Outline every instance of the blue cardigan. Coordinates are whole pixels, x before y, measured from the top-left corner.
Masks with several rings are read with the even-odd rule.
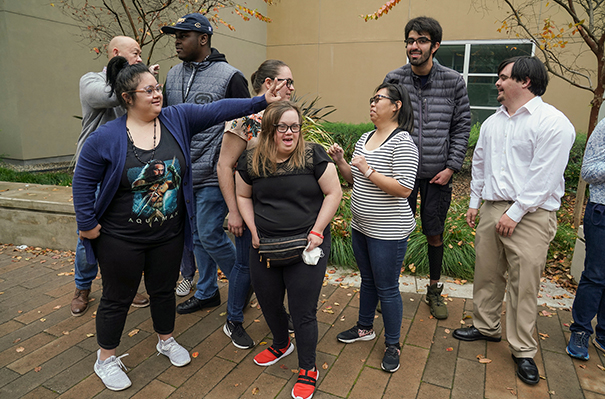
[[[79,157],[72,184],[73,199],[78,229],[86,232],[96,227],[118,189],[125,165],[128,141],[126,130],[127,114],[101,126],[86,140]],[[225,99],[207,104],[181,104],[163,108],[158,118],[176,139],[184,155],[188,168],[182,184],[185,203],[189,223],[185,223],[185,243],[190,249],[192,245],[192,225],[195,212],[194,206],[190,151],[190,140],[193,135],[209,127],[225,121],[256,113],[266,108],[267,104],[264,95],[249,99]],[[83,239],[88,263],[96,263],[96,258],[89,240]],[[98,195],[95,200],[96,186],[101,186]]]

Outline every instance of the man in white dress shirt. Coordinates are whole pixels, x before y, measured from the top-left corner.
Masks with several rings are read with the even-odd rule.
[[[483,123],[473,157],[470,205],[466,215],[468,226],[475,227],[476,216],[480,213],[480,222],[477,227],[475,244],[476,258],[473,301],[473,327],[454,330],[453,337],[466,341],[483,340],[499,342],[502,335],[501,319],[502,301],[506,292],[506,318],[507,340],[521,380],[528,384],[538,384],[540,375],[533,359],[537,351],[537,343],[533,336],[537,314],[537,295],[549,245],[555,235],[557,227],[556,213],[564,193],[564,172],[575,136],[574,127],[562,112],[541,100],[548,83],[548,74],[543,63],[536,57],[521,56],[505,60],[498,68],[498,101],[503,105]]]

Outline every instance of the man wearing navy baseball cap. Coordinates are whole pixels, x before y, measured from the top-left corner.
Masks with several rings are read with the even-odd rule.
[[[230,272],[235,263],[235,248],[223,229],[223,222],[228,209],[220,190],[216,170],[224,128],[224,124],[219,124],[195,135],[191,144],[191,156],[196,208],[197,230],[194,234],[194,243],[193,254],[185,248],[181,268],[182,279],[177,288],[177,295],[184,296],[189,294],[195,270],[195,261],[197,261],[199,275],[195,295],[177,306],[177,313],[182,314],[191,313],[206,308],[218,306],[221,302],[217,282],[217,265],[229,279]],[[208,103],[224,98],[250,98],[247,81],[241,72],[227,63],[225,56],[210,46],[213,28],[207,18],[200,14],[188,14],[181,18],[172,26],[165,26],[161,29],[163,33],[175,35],[175,45],[178,57],[183,61],[168,72],[166,83],[165,105],[173,105],[183,103]]]

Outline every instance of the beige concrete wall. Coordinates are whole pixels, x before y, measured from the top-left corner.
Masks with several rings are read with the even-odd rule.
[[[404,64],[406,60],[403,42],[405,24],[411,18],[423,15],[430,16],[439,20],[444,30],[443,40],[502,40],[510,38],[505,34],[496,31],[501,25],[496,21],[505,14],[506,9],[493,6],[491,12],[475,9],[471,0],[404,0],[389,13],[376,21],[365,22],[359,15],[372,13],[384,4],[386,0],[322,0],[292,1],[282,0],[277,7],[270,7],[269,12],[274,21],[268,28],[267,57],[280,59],[289,64],[293,72],[298,96],[306,95],[312,98],[317,95],[322,98],[321,104],[336,105],[337,111],[330,116],[330,120],[356,123],[369,121],[367,100],[377,85],[381,83],[386,73]],[[586,131],[592,94],[575,88],[558,78],[553,78],[544,99],[563,111],[571,120],[579,131]],[[584,56],[586,66],[594,68],[594,63],[590,54]]]
[[[106,56],[96,57],[82,39],[79,31],[72,20],[50,5],[51,0],[0,0],[0,89],[0,156],[8,161],[22,164],[58,160],[70,160],[75,150],[75,144],[81,129],[81,123],[73,115],[81,115],[78,84],[81,76],[90,71],[100,71],[107,62]],[[244,21],[238,16],[227,10],[220,15],[238,29],[234,32],[223,26],[217,27],[212,44],[227,56],[229,62],[243,71],[247,78],[266,57],[266,23],[256,20]],[[154,53],[152,63],[159,62],[162,67],[159,80],[163,82],[170,67],[180,62],[177,58],[169,59],[174,53],[173,39],[167,37],[165,46]],[[246,5],[267,14],[267,5],[261,0],[247,1]]]

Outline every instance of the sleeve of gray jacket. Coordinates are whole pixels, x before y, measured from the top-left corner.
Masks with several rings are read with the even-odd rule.
[[[103,109],[117,107],[119,103],[115,95],[112,93],[110,88],[102,74],[92,72],[84,75],[80,80],[80,98],[83,108],[87,106],[93,109]]]
[[[456,86],[454,103],[455,107],[449,131],[450,141],[449,152],[446,167],[455,171],[460,171],[466,154],[471,127],[471,123],[470,104],[465,83],[461,75],[457,82]]]

